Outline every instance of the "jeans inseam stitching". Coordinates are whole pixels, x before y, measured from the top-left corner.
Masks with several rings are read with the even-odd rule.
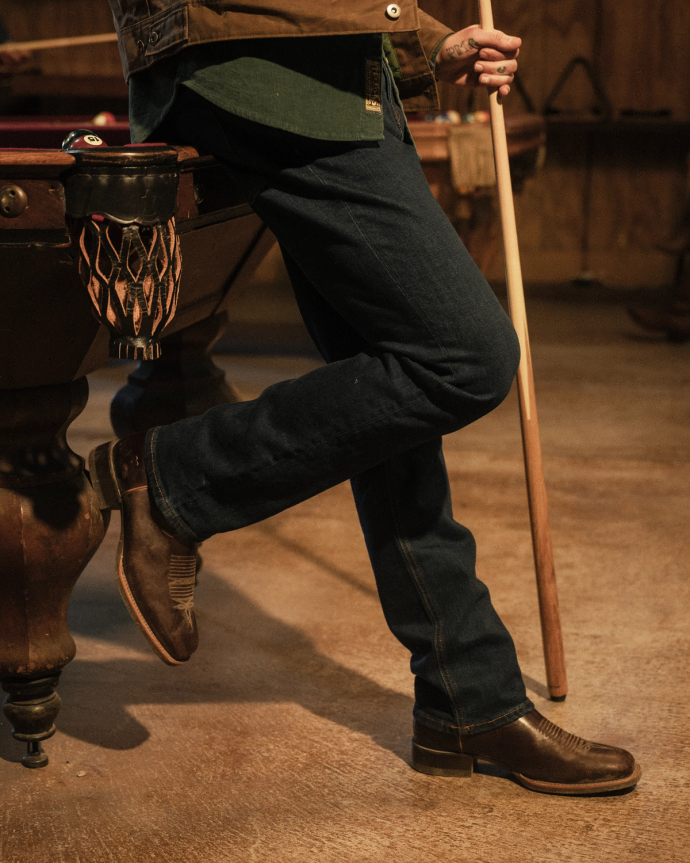
[[[393,274],[385,262],[381,258],[363,230],[347,202],[338,196],[338,199],[341,205],[346,211],[351,221],[366,245],[409,304],[413,308],[436,345],[444,360],[448,362],[447,356],[443,346],[439,343],[425,317],[417,305],[411,299],[399,281]],[[313,167],[309,164],[308,168],[318,182],[326,188],[333,194],[333,190],[329,184],[314,171]]]
[[[185,526],[170,506],[160,484],[157,474],[153,446],[155,436],[159,428],[154,428],[151,433],[149,440],[149,446],[150,460],[156,487],[160,496],[166,507],[168,517],[172,517],[185,534],[193,538],[195,537]]]
[[[386,478],[386,485],[391,513],[396,533],[396,539],[406,565],[419,591],[434,626],[434,651],[440,673],[449,695],[457,721],[463,719],[463,712],[461,707],[456,703],[458,694],[452,680],[448,675],[444,665],[442,645],[443,624],[425,585],[421,571],[409,542],[403,539],[396,517],[389,478],[389,464],[387,460],[384,464],[384,470]]]

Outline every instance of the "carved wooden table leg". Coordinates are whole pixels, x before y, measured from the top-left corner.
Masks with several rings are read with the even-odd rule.
[[[0,597],[0,680],[7,695],[3,711],[12,724],[14,737],[28,744],[28,752],[22,762],[28,767],[42,767],[49,761],[39,744],[55,732],[54,721],[60,709],[60,700],[55,690],[62,669],[75,656],[75,645],[66,624],[67,605],[75,583],[103,539],[106,528],[91,485],[83,470],[83,461],[67,445],[66,432],[73,419],[82,412],[88,397],[88,384],[84,377],[72,383],[0,392]]]
[[[239,394],[225,379],[225,373],[213,363],[210,354],[211,348],[223,333],[226,326],[226,312],[207,319],[162,339],[162,354],[159,359],[141,361],[137,369],[128,376],[128,384],[117,392],[111,406],[111,421],[116,434],[121,437],[191,416],[195,416],[216,405],[240,400]]]

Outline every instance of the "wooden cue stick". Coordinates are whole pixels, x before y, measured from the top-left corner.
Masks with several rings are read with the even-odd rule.
[[[490,93],[490,110],[505,256],[506,276],[511,317],[520,342],[521,358],[518,374],[518,388],[524,456],[545,662],[549,693],[552,699],[563,700],[567,693],[565,662],[545,483],[532,368],[518,240],[503,109],[497,90]],[[481,24],[483,29],[494,30],[491,0],[479,0]]]
[[[93,34],[92,35],[58,38],[25,42],[7,42],[0,45],[0,52],[25,51],[36,51],[50,49],[116,42],[117,38],[117,33]]]

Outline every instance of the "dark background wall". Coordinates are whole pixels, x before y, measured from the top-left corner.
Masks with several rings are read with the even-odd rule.
[[[676,120],[690,121],[690,4],[685,0],[502,0],[497,0],[493,7],[496,27],[520,36],[524,42],[521,54],[523,80],[538,108],[542,107],[548,94],[568,60],[575,55],[583,55],[591,60],[600,75],[616,112],[628,108],[652,111],[669,108]],[[421,7],[456,30],[479,21],[474,0],[418,0]],[[584,80],[579,77],[561,104],[573,107],[587,107],[589,92]],[[444,100],[449,107],[462,99],[445,89]]]
[[[579,54],[590,60],[613,107],[613,123],[603,124],[589,113],[596,102],[588,79],[580,69],[560,95],[558,106],[565,112],[549,122],[546,161],[538,176],[528,181],[517,202],[524,270],[528,281],[565,281],[587,269],[607,284],[622,286],[663,285],[673,278],[674,259],[656,248],[655,243],[671,233],[682,212],[687,193],[686,153],[690,147],[690,17],[689,0],[496,0],[493,8],[497,27],[522,36],[521,81],[539,111],[569,59]],[[89,105],[109,109],[116,100],[124,107],[126,94],[115,45],[37,53],[35,76],[18,76],[14,87],[27,95],[34,89],[44,94],[38,106],[59,105],[61,93],[93,94]],[[113,27],[107,0],[0,0],[0,11],[16,40],[109,31]],[[419,0],[422,8],[458,29],[478,20],[474,0]],[[468,109],[468,94],[447,86],[441,88],[444,108]],[[510,114],[526,110],[521,98],[513,93],[505,107]],[[500,279],[503,265],[498,251],[488,274]],[[474,107],[484,107],[484,94],[478,95]],[[623,117],[625,111],[639,114],[633,119]],[[663,118],[651,116],[660,111],[669,112]]]
[[[586,268],[606,283],[619,286],[662,285],[671,281],[676,261],[656,248],[655,242],[670,234],[684,207],[687,194],[686,156],[690,143],[690,87],[690,2],[683,0],[496,0],[493,11],[496,27],[523,37],[520,63],[522,82],[539,111],[569,60],[580,54],[591,62],[613,107],[613,125],[595,125],[586,119],[596,101],[590,82],[581,69],[569,80],[556,104],[565,112],[549,123],[546,163],[539,176],[529,182],[517,203],[525,277],[533,281],[566,281]],[[475,0],[420,0],[420,7],[457,30],[478,21]],[[442,107],[466,111],[468,94],[446,85],[442,86]],[[525,110],[521,99],[514,94],[505,103],[508,114]],[[491,271],[498,278],[503,263],[497,257]],[[664,111],[667,116],[654,118],[653,113]],[[624,117],[631,111],[637,114],[634,120]]]

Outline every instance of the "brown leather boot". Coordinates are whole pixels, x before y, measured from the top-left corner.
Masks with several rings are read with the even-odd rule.
[[[117,556],[116,574],[121,596],[131,616],[157,654],[168,664],[177,665],[187,661],[199,645],[193,599],[196,575],[198,544],[176,535],[150,499],[144,459],[145,434],[141,433],[99,446],[89,456],[90,476],[102,509],[121,509],[121,533]]]
[[[563,730],[534,710],[517,720],[497,729],[473,735],[462,735],[435,731],[415,722],[412,755],[412,767],[420,772],[434,775],[470,777],[477,758],[508,768],[519,783],[531,790],[560,795],[580,795],[615,791],[636,785],[641,775],[641,770],[630,753],[621,749],[587,741]]]

